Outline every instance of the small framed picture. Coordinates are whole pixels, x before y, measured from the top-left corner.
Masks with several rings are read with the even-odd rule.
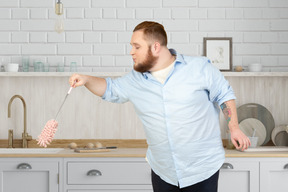
[[[205,37],[204,40],[204,56],[208,57],[213,65],[214,65],[221,71],[231,71],[232,69],[232,38],[228,37],[221,38],[219,37]]]

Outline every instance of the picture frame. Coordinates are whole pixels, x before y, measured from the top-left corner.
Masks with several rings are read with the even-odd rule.
[[[204,51],[204,56],[208,57],[213,65],[214,65],[221,71],[231,71],[232,69],[232,37],[205,37],[204,40],[204,47],[203,45]]]

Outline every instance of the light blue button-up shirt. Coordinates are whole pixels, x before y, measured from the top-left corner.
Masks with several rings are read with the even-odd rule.
[[[153,171],[165,181],[173,185],[179,185],[181,188],[189,186],[207,179],[219,170],[224,161],[225,156],[221,138],[219,123],[219,106],[224,102],[235,98],[233,91],[229,84],[218,69],[212,65],[206,57],[194,57],[177,54],[176,61],[165,82],[162,84],[158,81],[148,72],[144,73],[140,73],[133,70],[125,76],[116,79],[106,78],[107,88],[105,93],[102,98],[108,101],[118,103],[123,103],[129,101],[133,103],[136,111],[143,124],[148,145],[147,156],[148,161]],[[176,55],[174,50],[169,51]]]

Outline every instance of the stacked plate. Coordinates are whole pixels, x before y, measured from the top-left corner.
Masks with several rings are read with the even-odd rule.
[[[253,103],[249,103],[241,106],[237,108],[237,112],[239,125],[240,129],[248,136],[252,136],[255,128],[255,137],[258,137],[258,141],[257,145],[264,145],[270,141],[271,137],[272,130],[274,129],[275,125],[274,119],[271,113],[263,106],[259,104]]]
[[[288,135],[287,131],[288,129],[288,125],[282,125],[275,127],[272,132],[271,136],[272,138],[272,142],[275,144],[273,145],[280,146],[288,146]]]

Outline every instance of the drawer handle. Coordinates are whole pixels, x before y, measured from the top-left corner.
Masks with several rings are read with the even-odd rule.
[[[87,173],[87,176],[102,176],[102,175],[101,171],[97,170],[93,170],[95,169],[91,170],[90,169]]]
[[[32,169],[32,166],[30,164],[26,163],[22,163],[18,165],[17,168],[18,169]]]
[[[284,169],[288,169],[288,164],[286,164],[285,166],[284,164]]]
[[[221,169],[234,169],[233,165],[229,163],[223,163],[223,166],[222,164]]]

